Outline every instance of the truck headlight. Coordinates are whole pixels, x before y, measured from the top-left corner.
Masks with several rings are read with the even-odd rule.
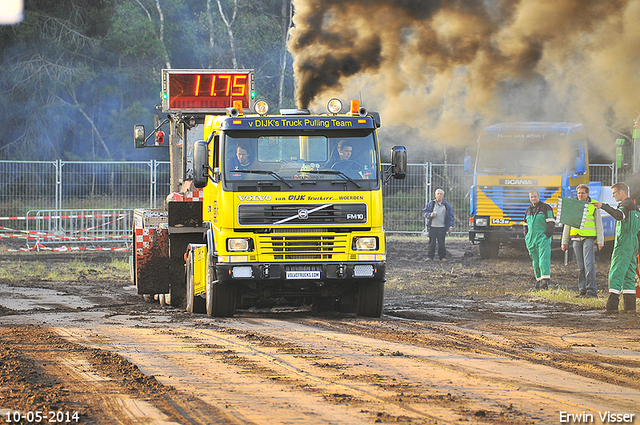
[[[227,250],[230,252],[247,252],[251,250],[251,246],[250,239],[246,238],[229,238],[227,241]]]
[[[476,227],[486,227],[488,224],[488,218],[486,217],[476,217],[475,222]]]
[[[353,240],[353,249],[360,251],[370,251],[377,250],[378,246],[377,237],[355,237]]]

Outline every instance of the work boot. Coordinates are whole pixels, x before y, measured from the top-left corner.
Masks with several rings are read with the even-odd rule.
[[[636,295],[634,294],[623,294],[624,311],[629,312],[635,312],[636,310]]]
[[[614,293],[610,293],[606,305],[606,312],[611,313],[617,313],[618,311],[619,299],[619,294]]]
[[[550,279],[546,278],[548,279],[542,279],[540,282],[540,289],[543,290],[549,289],[549,285]]]

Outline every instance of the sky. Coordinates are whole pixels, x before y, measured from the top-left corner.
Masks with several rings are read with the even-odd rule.
[[[484,0],[294,0],[295,14],[288,47],[293,56],[297,106],[323,109],[330,98],[361,99],[364,107],[382,114],[381,135],[405,141],[408,147],[441,146],[460,148],[473,145],[481,129],[494,123],[522,121],[577,122],[584,124],[591,144],[603,153],[613,153],[615,140],[621,133],[629,135],[640,108],[640,0]]]

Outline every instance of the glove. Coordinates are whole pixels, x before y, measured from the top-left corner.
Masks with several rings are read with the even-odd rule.
[[[553,235],[553,229],[549,230],[548,228],[544,233],[547,238],[551,238]]]

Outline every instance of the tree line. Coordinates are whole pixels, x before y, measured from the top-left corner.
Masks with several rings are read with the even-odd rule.
[[[168,154],[162,149],[137,151],[133,149],[133,124],[144,124],[151,128],[160,100],[160,76],[162,68],[232,68],[255,69],[257,95],[277,107],[294,107],[292,60],[286,46],[293,10],[289,0],[52,0],[25,0],[23,22],[17,25],[0,27],[0,109],[3,113],[3,136],[0,140],[0,160],[115,160],[145,158],[166,159]]]

